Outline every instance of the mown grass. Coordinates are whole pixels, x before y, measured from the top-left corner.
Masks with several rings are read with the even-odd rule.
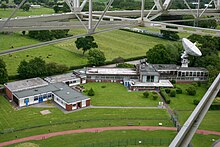
[[[53,14],[54,12],[55,11],[51,8],[48,8],[43,7],[39,8],[35,8],[37,9],[31,8],[30,9],[28,12],[24,11],[21,9],[18,10],[12,18],[14,17],[21,16],[29,16],[36,15],[49,14]],[[14,10],[13,8],[8,8],[5,10],[1,8],[0,9],[0,18],[8,18]]]
[[[42,146],[52,146],[56,147],[61,146],[82,146],[86,145],[103,146],[113,146],[131,144],[137,144],[134,146],[168,146],[171,141],[175,137],[176,133],[175,131],[152,131],[132,130],[122,130],[118,131],[108,131],[92,133],[86,133],[72,134],[53,137],[47,139],[35,141],[30,141],[25,143],[21,143],[9,146],[23,145],[27,143],[31,143],[35,145]],[[220,137],[219,136],[213,135],[205,135],[195,134],[192,140],[192,143],[194,147],[204,147],[211,146],[213,143],[212,139],[216,140]],[[139,141],[141,141],[140,145]],[[202,144],[201,142],[202,139]]]
[[[192,110],[196,107],[193,103],[193,99],[198,99],[200,100],[202,98],[206,91],[207,90],[205,86],[197,87],[196,86],[197,91],[195,96],[191,96],[187,94],[186,89],[192,85],[190,84],[177,84],[177,87],[180,87],[182,89],[183,93],[181,94],[177,94],[176,97],[170,97],[171,99],[171,103],[169,105],[172,109],[179,110]]]
[[[197,94],[194,96],[190,96],[186,93],[185,89],[192,85],[188,84],[179,84],[176,86],[181,87],[182,91],[183,89],[183,94],[177,94],[177,96],[173,98],[171,98],[171,102],[169,105],[177,114],[178,119],[181,124],[182,125],[183,125],[195,108],[197,106],[193,104],[193,99],[198,99],[200,100],[204,95],[207,90],[207,89],[204,84],[200,87],[197,87]],[[199,128],[199,129],[203,129],[216,131],[220,131],[219,124],[219,119],[215,119],[219,117],[220,110],[209,110],[203,120]]]
[[[83,87],[87,90],[89,90],[91,88],[94,90],[95,94],[95,95],[90,97],[92,101],[92,105],[99,106],[141,106],[143,107],[148,106],[152,107],[153,106],[158,106],[158,102],[160,101],[159,96],[157,100],[152,100],[152,94],[147,98],[146,99],[143,95],[143,92],[128,92],[128,89],[121,84],[117,83],[88,83],[83,85]],[[103,88],[101,87],[106,86]]]
[[[144,56],[148,50],[158,43],[174,43],[169,41],[162,39],[139,34],[118,30],[94,35],[96,41],[99,47],[99,49],[103,51],[108,61],[120,56],[124,58],[127,58],[140,56]],[[17,75],[17,68],[21,60],[27,59],[28,60],[33,58],[37,56],[47,57],[47,55],[52,54],[53,56],[44,59],[48,62],[56,62],[60,64],[64,64],[68,66],[73,66],[82,65],[87,63],[87,55],[83,56],[82,54],[82,50],[78,50],[75,46],[75,38],[67,41],[53,45],[51,45],[44,47],[17,52],[11,54],[12,58],[7,55],[0,56],[6,63],[9,75]],[[0,40],[0,44],[2,43],[4,47],[0,47],[4,50],[11,47],[13,43],[13,47],[26,45],[38,42],[38,41],[27,38],[29,37],[24,37],[18,34],[13,36],[13,40],[20,40],[19,42],[15,41],[12,42],[10,38],[6,34],[6,37]],[[84,32],[83,30],[71,30],[69,34],[80,34]]]
[[[172,126],[168,113],[163,109],[87,109],[79,111],[73,113],[65,114],[57,108],[24,108],[20,110],[14,110],[7,100],[1,96],[0,99],[0,130],[13,129],[15,130],[25,128],[30,128],[25,130],[11,133],[0,134],[0,142],[6,141],[12,139],[16,136],[21,137],[29,136],[38,134],[47,133],[49,128],[51,132],[61,131],[64,130],[84,128],[98,127],[113,126],[121,126],[128,125],[129,122],[135,125],[149,125],[154,126],[161,122],[166,126]],[[40,111],[45,109],[50,110],[52,114],[45,115],[41,115]],[[33,127],[37,127],[38,128],[33,128]],[[36,126],[43,126],[39,127]]]

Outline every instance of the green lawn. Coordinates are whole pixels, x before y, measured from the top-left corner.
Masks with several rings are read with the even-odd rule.
[[[195,96],[191,96],[187,94],[185,89],[186,89],[190,86],[192,85],[189,84],[177,84],[177,86],[181,88],[183,92],[183,94],[177,94],[176,97],[172,98],[170,96],[171,100],[171,103],[169,105],[172,109],[179,110],[192,110],[196,107],[193,103],[193,99],[201,99],[205,93],[207,89],[206,90],[205,86],[197,87],[197,92]]]
[[[5,98],[0,97],[0,130],[13,129],[15,130],[25,128],[30,128],[25,130],[11,133],[4,134],[0,134],[0,142],[12,139],[16,136],[22,137],[39,134],[47,133],[49,128],[53,132],[71,129],[88,128],[94,127],[115,126],[123,126],[129,123],[133,123],[135,125],[150,125],[154,126],[161,122],[166,126],[172,126],[169,115],[166,110],[162,109],[87,109],[79,111],[73,113],[65,114],[57,108],[46,108],[51,111],[51,114],[42,116],[39,111],[46,109],[40,108],[26,108],[19,110],[14,110]],[[38,128],[32,128],[36,126]]]
[[[130,130],[122,130],[120,131],[108,131],[92,133],[88,133],[72,134],[53,137],[47,139],[35,141],[29,141],[31,142],[16,144],[19,145],[24,145],[28,143],[31,143],[35,145],[42,146],[51,146],[55,147],[64,146],[75,146],[82,146],[86,145],[101,146],[119,146],[117,145],[126,146],[127,144],[138,146],[168,146],[176,134],[176,132],[174,131],[152,131]],[[204,135],[196,134],[193,139],[192,142],[194,147],[204,147],[211,146],[213,142],[214,141],[210,141],[213,139],[217,140],[220,136],[210,135]],[[14,146],[18,147],[19,146],[13,145],[10,146]],[[139,141],[142,141],[140,145]],[[202,143],[201,145],[201,141],[202,139]]]
[[[12,33],[7,35],[1,34],[0,35],[0,44],[1,44],[0,48],[0,52],[4,50],[12,49],[12,45],[15,48],[28,45],[33,44],[39,43],[39,41],[32,39],[26,36],[23,36],[19,33]]]
[[[193,104],[193,100],[194,98],[199,99],[201,99],[204,95],[207,89],[206,89],[204,85],[201,87],[197,87],[197,92],[196,96],[191,96],[187,95],[185,89],[191,85],[188,84],[178,84],[178,87],[181,87],[183,91],[183,94],[176,94],[178,95],[174,98],[171,98],[171,103],[168,105],[177,112],[177,116],[180,123],[183,125],[190,115],[196,106]],[[208,130],[219,131],[220,133],[219,123],[219,119],[217,119],[220,113],[220,110],[212,110],[208,111],[199,128],[200,129],[204,129]]]
[[[121,84],[117,83],[88,83],[83,85],[88,91],[92,87],[95,93],[95,96],[91,96],[90,98],[92,99],[92,105],[99,106],[158,106],[158,102],[160,101],[159,97],[157,100],[152,100],[152,94],[148,97],[150,98],[146,98],[143,96],[143,92],[128,92],[128,89]],[[107,86],[104,88],[102,88],[102,86]]]
[[[26,12],[21,9],[18,10],[13,17],[22,16],[29,16],[34,15],[49,14],[53,14],[54,12],[55,11],[51,8],[45,8],[44,7],[37,9],[38,8],[34,9],[32,8],[27,12]],[[1,8],[0,9],[0,18],[8,18],[14,10],[15,9],[9,8],[5,10]]]
[[[103,51],[108,61],[120,56],[126,58],[141,56],[145,55],[147,51],[155,45],[159,43],[174,43],[173,41],[169,41],[162,39],[134,33],[118,30],[94,35],[96,41],[99,47],[99,49]],[[48,62],[55,62],[69,66],[73,66],[82,65],[87,63],[86,55],[82,57],[82,51],[77,49],[74,43],[76,39],[73,39],[57,44],[39,48],[35,49],[32,49],[15,53],[11,53],[12,57],[9,57],[9,55],[5,55],[1,56],[6,63],[9,75],[13,75],[17,74],[17,68],[21,60],[26,59],[28,60],[37,56],[41,56]],[[2,51],[9,48],[12,46],[17,47],[35,43],[39,42],[30,38],[18,34],[14,34],[16,35],[6,35],[0,39],[0,44],[3,44],[3,47],[0,47]],[[83,33],[83,30],[71,30],[69,34],[79,34]],[[49,58],[45,58],[50,54],[53,54]],[[9,37],[12,36],[13,40]],[[13,41],[14,40],[20,40],[18,41]]]

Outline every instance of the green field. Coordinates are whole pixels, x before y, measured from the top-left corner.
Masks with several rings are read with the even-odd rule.
[[[95,146],[119,146],[117,145],[125,146],[128,144],[135,146],[168,146],[176,134],[176,132],[174,131],[151,131],[131,130],[123,130],[119,131],[108,131],[92,133],[85,133],[75,134],[65,135],[53,137],[47,139],[36,141],[31,141],[27,143],[30,143],[40,146],[51,146],[55,147],[64,146],[82,146],[86,145]],[[210,135],[205,135],[195,134],[195,135],[192,141],[194,147],[207,147],[212,145],[213,141],[210,140],[215,139],[216,141],[219,137],[220,136]],[[26,143],[21,143],[17,145],[25,145]],[[14,146],[18,147],[20,146],[12,145],[10,146]],[[202,139],[202,143],[201,145],[201,141]],[[140,145],[139,141],[141,141]]]
[[[99,49],[103,51],[108,61],[120,56],[124,58],[136,57],[145,55],[147,51],[155,45],[159,43],[168,44],[174,42],[158,38],[129,32],[125,31],[118,30],[94,35],[96,41],[99,47]],[[57,44],[39,48],[10,54],[13,56],[5,55],[1,56],[6,63],[9,75],[13,75],[17,74],[17,68],[20,62],[25,59],[28,60],[32,58],[41,56],[48,62],[55,62],[69,66],[83,65],[87,63],[86,55],[82,57],[82,51],[76,48],[74,43],[76,39],[73,39]],[[12,42],[9,36],[0,39],[0,44],[4,45],[3,51],[6,48],[10,48],[12,43],[14,47],[30,44],[38,41],[27,38],[29,37],[24,37],[18,34],[13,36],[13,40],[22,40],[18,42]],[[83,32],[82,30],[72,30],[69,34],[79,34]],[[52,56],[48,58],[47,57],[50,53]]]
[[[193,103],[193,99],[198,99],[200,100],[203,96],[205,93],[207,89],[206,90],[205,86],[197,87],[197,92],[195,96],[191,96],[187,94],[185,89],[186,89],[190,86],[192,85],[190,84],[177,84],[177,87],[180,87],[182,89],[183,93],[184,94],[177,94],[175,98],[170,97],[171,99],[171,103],[169,105],[171,108],[178,111],[179,110],[194,110],[195,106],[196,107]]]
[[[148,97],[150,98],[146,98],[143,96],[143,92],[128,92],[128,89],[121,84],[115,83],[88,83],[83,85],[88,91],[92,87],[95,93],[95,96],[90,97],[91,99],[92,105],[99,106],[143,106],[141,107],[148,106],[158,106],[158,102],[160,101],[159,97],[157,100],[152,100],[152,94]],[[102,88],[102,86],[107,86],[104,88]]]
[[[27,12],[26,12],[21,9],[18,10],[12,18],[14,17],[21,16],[29,16],[36,15],[49,14],[53,14],[54,12],[54,10],[50,8],[45,8],[43,7],[38,9],[36,8],[37,9],[29,8],[31,9]],[[8,8],[5,10],[1,8],[0,9],[0,18],[8,18],[14,10],[15,9],[9,8]]]
[[[194,98],[199,99],[201,99],[204,95],[207,89],[204,84],[200,87],[197,87],[197,94],[194,96],[190,96],[187,94],[186,93],[185,89],[191,85],[187,84],[177,84],[177,86],[182,88],[183,92],[183,94],[176,94],[178,95],[174,98],[171,98],[171,102],[169,105],[172,109],[176,111],[178,119],[181,125],[185,124],[184,123],[188,118],[196,106],[193,104],[193,100]],[[200,129],[204,129],[208,130],[219,131],[220,133],[219,123],[219,119],[217,119],[220,113],[220,110],[212,110],[208,111],[199,128]]]
[[[166,110],[162,109],[87,109],[79,111],[73,113],[65,114],[57,108],[46,108],[51,111],[51,114],[45,115],[44,116],[40,114],[40,110],[46,110],[42,108],[24,108],[20,110],[14,110],[5,98],[0,97],[0,131],[4,130],[6,131],[9,129],[15,130],[27,128],[25,130],[16,132],[16,131],[12,133],[0,134],[0,142],[6,141],[12,139],[16,136],[21,137],[29,136],[38,134],[47,133],[49,128],[53,132],[72,129],[87,128],[97,127],[114,126],[124,126],[130,123],[134,125],[149,125],[154,126],[161,122],[166,126],[172,126],[169,115]],[[32,128],[36,126],[38,128]]]

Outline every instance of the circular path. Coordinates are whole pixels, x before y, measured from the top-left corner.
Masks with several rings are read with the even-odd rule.
[[[111,130],[169,130],[176,131],[176,128],[174,127],[169,127],[151,126],[119,126],[117,127],[111,127],[95,128],[91,128],[76,130],[69,130],[60,132],[56,132],[45,134],[38,135],[34,136],[31,136],[14,140],[9,141],[0,143],[0,147],[3,146],[9,145],[22,142],[33,140],[40,140],[55,136],[70,134],[78,133],[93,132],[99,132]],[[207,135],[210,134],[215,135],[219,135],[220,137],[220,132],[211,131],[205,130],[197,130],[197,132],[195,133]]]

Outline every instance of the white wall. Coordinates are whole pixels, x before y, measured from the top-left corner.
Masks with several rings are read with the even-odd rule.
[[[26,103],[24,101],[27,97],[29,100],[28,106],[29,105],[35,104],[39,103],[39,99],[35,101],[34,102],[34,97],[36,96],[40,97],[38,96],[46,94],[48,95],[48,94],[52,92],[47,92],[49,93],[44,93],[36,95],[32,96],[26,97],[19,99],[19,106],[21,107],[26,106]],[[43,101],[47,101],[47,100],[52,98],[53,97],[49,98],[44,98]]]
[[[65,109],[66,109],[66,103],[60,98],[54,94],[54,101],[59,105]]]
[[[82,100],[82,107],[86,107],[86,100]]]

